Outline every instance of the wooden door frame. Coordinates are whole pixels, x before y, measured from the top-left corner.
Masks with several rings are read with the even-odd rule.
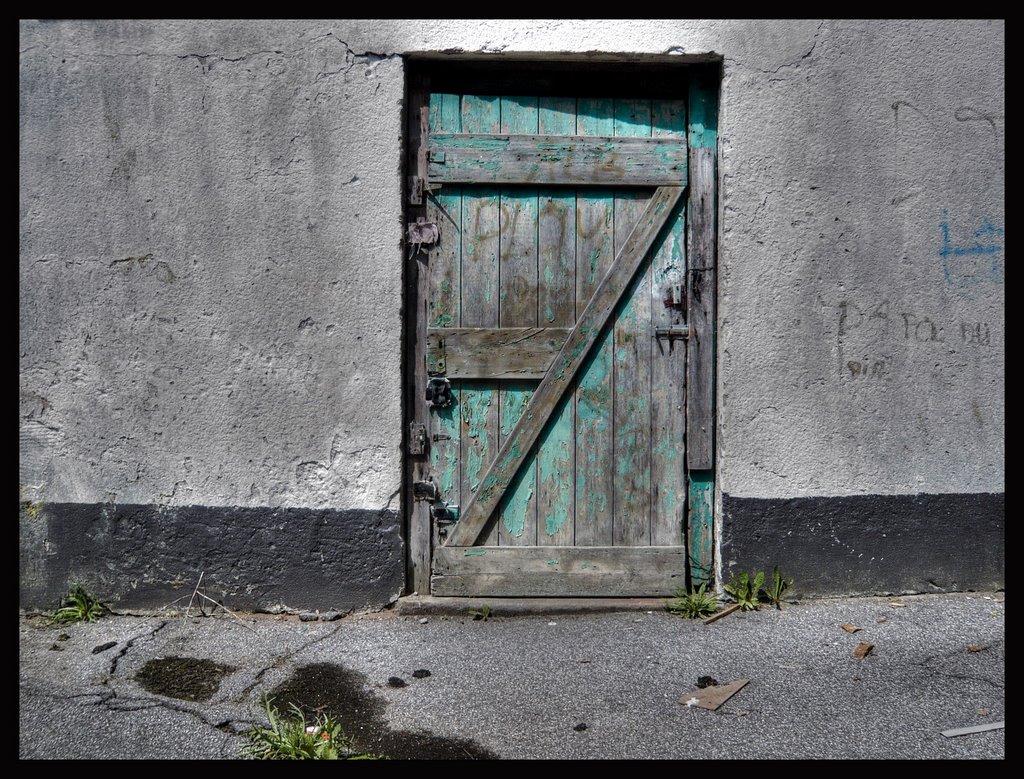
[[[427,179],[427,149],[420,139],[426,137],[430,91],[450,91],[501,94],[543,93],[556,87],[559,77],[571,72],[575,88],[604,96],[645,94],[687,97],[689,154],[689,180],[687,199],[687,317],[691,330],[686,369],[686,453],[688,501],[685,537],[689,556],[687,586],[713,581],[715,554],[715,360],[717,233],[717,130],[720,63],[700,64],[629,62],[559,62],[530,60],[494,62],[407,60],[404,187],[405,225],[426,217],[426,197],[420,188]],[[407,548],[406,593],[429,594],[435,531],[427,502],[414,500],[413,484],[430,476],[429,439],[422,454],[413,454],[412,425],[418,423],[430,430],[429,410],[425,401],[426,371],[415,369],[418,361],[417,338],[427,327],[428,274],[423,272],[427,255],[412,250],[404,248],[403,419],[403,517]],[[581,68],[589,67],[592,81],[589,85]]]

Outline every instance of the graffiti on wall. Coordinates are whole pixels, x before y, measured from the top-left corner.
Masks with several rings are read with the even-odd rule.
[[[893,374],[894,354],[905,353],[908,348],[941,348],[943,352],[992,348],[999,323],[962,318],[893,304],[886,298],[855,301],[850,299],[840,300],[836,306],[838,349],[840,360],[839,372],[843,379],[857,381],[888,380]]]
[[[947,286],[970,299],[978,286],[988,284],[1003,285],[1003,249],[1004,229],[985,218],[976,227],[959,231],[951,230],[948,211],[944,209],[940,227],[942,241],[938,253],[942,260],[944,277]]]

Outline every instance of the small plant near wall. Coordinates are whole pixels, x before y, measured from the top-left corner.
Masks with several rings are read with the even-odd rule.
[[[762,570],[752,576],[746,572],[732,575],[729,582],[723,585],[723,589],[735,598],[743,611],[749,611],[757,609],[758,593],[764,581],[765,575]]]
[[[81,586],[76,584],[72,588],[60,607],[49,617],[50,624],[72,624],[82,622],[94,622],[109,612],[108,608],[101,603]]]
[[[794,581],[792,578],[787,578],[782,576],[778,565],[775,565],[773,573],[773,579],[771,585],[765,589],[766,598],[769,603],[775,606],[778,610],[782,610],[782,600],[787,590],[793,585]]]
[[[765,571],[758,571],[755,575],[742,572],[731,576],[729,583],[723,585],[723,589],[735,599],[743,611],[749,611],[757,609],[760,601],[773,605],[781,611],[782,601],[786,593],[792,586],[795,580],[782,576],[778,564],[774,568],[771,584],[765,587]]]
[[[671,612],[689,619],[698,619],[711,615],[717,609],[719,601],[716,594],[706,592],[706,584],[702,584],[699,588],[688,590],[681,588],[677,591],[674,599],[667,604],[667,609]]]

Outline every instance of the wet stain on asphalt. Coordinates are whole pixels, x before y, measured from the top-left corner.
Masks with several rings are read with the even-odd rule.
[[[189,701],[207,701],[217,692],[224,676],[236,670],[234,667],[215,663],[211,660],[187,657],[170,657],[148,661],[135,675],[135,679],[143,688],[152,693]]]
[[[302,710],[307,720],[312,721],[319,713],[328,714],[340,722],[346,735],[353,739],[360,750],[394,759],[424,759],[447,760],[470,759],[498,759],[497,755],[471,740],[439,737],[427,731],[420,732],[391,730],[384,720],[385,701],[368,689],[366,677],[358,672],[333,663],[318,663],[301,667],[271,693],[276,707],[282,710],[293,704]]]

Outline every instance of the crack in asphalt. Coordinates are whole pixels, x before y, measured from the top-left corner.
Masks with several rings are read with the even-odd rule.
[[[335,635],[344,624],[340,622],[323,635],[310,640],[290,652],[277,656],[271,664],[264,667],[256,673],[253,682],[244,688],[238,695],[231,699],[231,702],[239,703],[260,684],[264,675],[269,671],[275,668],[279,668],[305,650]]]
[[[109,676],[113,677],[116,671],[119,662],[128,652],[134,645],[136,641],[146,637],[146,633],[142,633],[133,637],[127,641],[124,647],[112,658],[110,667],[108,672]],[[171,620],[164,620],[157,627],[149,631],[148,637],[152,638],[165,627],[169,624]]]

